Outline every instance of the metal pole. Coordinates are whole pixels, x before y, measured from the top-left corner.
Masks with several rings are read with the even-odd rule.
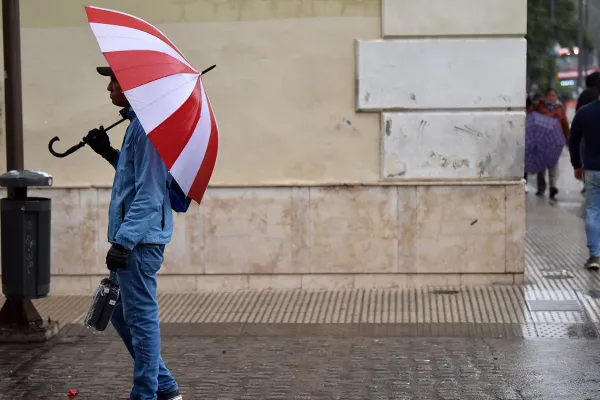
[[[6,125],[6,148],[7,170],[24,170],[23,131],[21,62],[20,23],[19,0],[2,0],[3,37],[4,47],[4,61],[5,105],[6,113],[5,117]]]
[[[548,59],[549,65],[549,73],[547,85],[547,89],[553,86],[555,71],[556,56],[554,55]],[[550,18],[552,29],[552,35],[553,41],[555,38],[554,32],[555,14],[555,0],[550,0]]]
[[[590,0],[583,0],[585,1],[584,14],[584,22],[585,32],[590,32],[588,31],[589,27],[589,6]],[[587,47],[583,46],[585,47],[585,76],[589,75],[588,74],[589,60],[590,53],[587,48]]]
[[[4,47],[4,74],[6,138],[6,157],[8,170],[24,170],[23,130],[22,93],[20,24],[19,0],[2,0],[3,41]],[[6,301],[0,310],[0,341],[20,341],[24,338],[23,333],[31,341],[45,341],[49,336],[41,316],[30,299],[13,298],[7,295]],[[26,196],[26,190],[8,188],[8,198],[20,195]],[[8,233],[3,229],[2,233],[3,237]],[[52,326],[57,326],[54,322]]]
[[[584,19],[583,4],[583,0],[579,0],[578,9],[578,46],[579,50],[578,57],[578,71],[577,88],[580,93],[583,81],[582,79],[583,69],[583,46],[584,48],[583,39],[583,29],[584,29],[583,25]]]
[[[585,86],[585,78],[587,75],[587,67],[588,53],[585,44],[580,48],[582,55],[583,64],[582,62],[582,85]],[[583,10],[582,29],[585,34],[585,30],[587,27],[586,22],[586,18],[588,6],[588,4],[587,0],[583,0]]]

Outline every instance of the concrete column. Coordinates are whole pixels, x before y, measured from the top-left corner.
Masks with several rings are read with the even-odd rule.
[[[361,112],[381,112],[381,180],[400,185],[417,184],[417,221],[413,231],[419,256],[418,273],[516,273],[518,277],[524,271],[524,203],[523,177],[526,73],[526,35],[527,0],[382,0],[382,39],[357,42],[357,109]]]

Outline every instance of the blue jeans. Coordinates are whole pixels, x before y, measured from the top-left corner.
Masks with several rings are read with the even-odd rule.
[[[161,340],[158,315],[158,304],[156,299],[157,279],[156,275],[164,260],[164,245],[137,245],[132,251],[129,258],[127,268],[116,272],[111,272],[111,279],[119,283],[120,289],[120,296],[113,314],[111,321],[134,360],[134,371],[133,386],[130,396],[130,400],[159,400],[168,399],[179,395],[178,385],[165,365],[161,356]]]
[[[586,223],[587,246],[589,250],[590,256],[600,256],[600,171],[585,170],[585,195]]]

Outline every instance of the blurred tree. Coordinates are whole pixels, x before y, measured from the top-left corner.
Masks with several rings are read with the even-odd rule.
[[[598,44],[600,44],[600,0],[588,0],[589,9],[589,13],[587,21],[588,25],[588,31],[594,42],[596,50],[598,48]]]
[[[576,1],[570,0],[554,0],[555,8],[554,21],[551,17],[551,0],[528,0],[527,31],[527,68],[528,90],[533,86],[546,87],[551,70],[556,70],[552,66],[556,59],[552,53],[556,44],[562,47],[572,47],[577,46],[579,20]],[[593,41],[588,33],[584,31],[584,46],[589,49],[594,48]]]

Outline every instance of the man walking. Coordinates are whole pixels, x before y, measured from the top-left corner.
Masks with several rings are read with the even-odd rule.
[[[569,148],[571,163],[574,169],[574,174],[577,179],[584,181],[585,192],[586,225],[587,245],[590,257],[584,266],[589,269],[600,269],[600,134],[600,103],[597,96],[596,100],[581,108],[577,112],[572,122]],[[586,141],[583,151],[583,158],[581,154],[580,145],[582,140]],[[596,89],[600,92],[600,80],[598,80]],[[583,168],[582,158],[585,165],[585,172]]]
[[[598,99],[598,91],[596,88],[597,83],[600,78],[600,72],[593,72],[587,76],[585,80],[586,88],[580,95],[577,102],[576,107],[576,113],[581,108],[586,105],[595,101]],[[585,187],[583,187],[580,193],[585,193]],[[585,145],[583,141],[582,142],[581,147]]]
[[[110,67],[97,67],[98,73],[111,79],[108,88],[113,105],[126,109],[122,112],[131,122],[127,129],[121,149],[117,150],[112,147],[107,133],[101,128],[90,131],[84,140],[92,149],[108,161],[116,169],[109,208],[108,240],[112,245],[106,257],[106,263],[112,279],[120,285],[120,296],[111,321],[134,360],[133,387],[130,394],[130,400],[182,400],[177,384],[161,358],[161,342],[156,295],[157,283],[157,273],[163,263],[165,245],[171,241],[173,226],[173,217],[167,189],[168,171],[156,149],[149,139],[130,105]]]

